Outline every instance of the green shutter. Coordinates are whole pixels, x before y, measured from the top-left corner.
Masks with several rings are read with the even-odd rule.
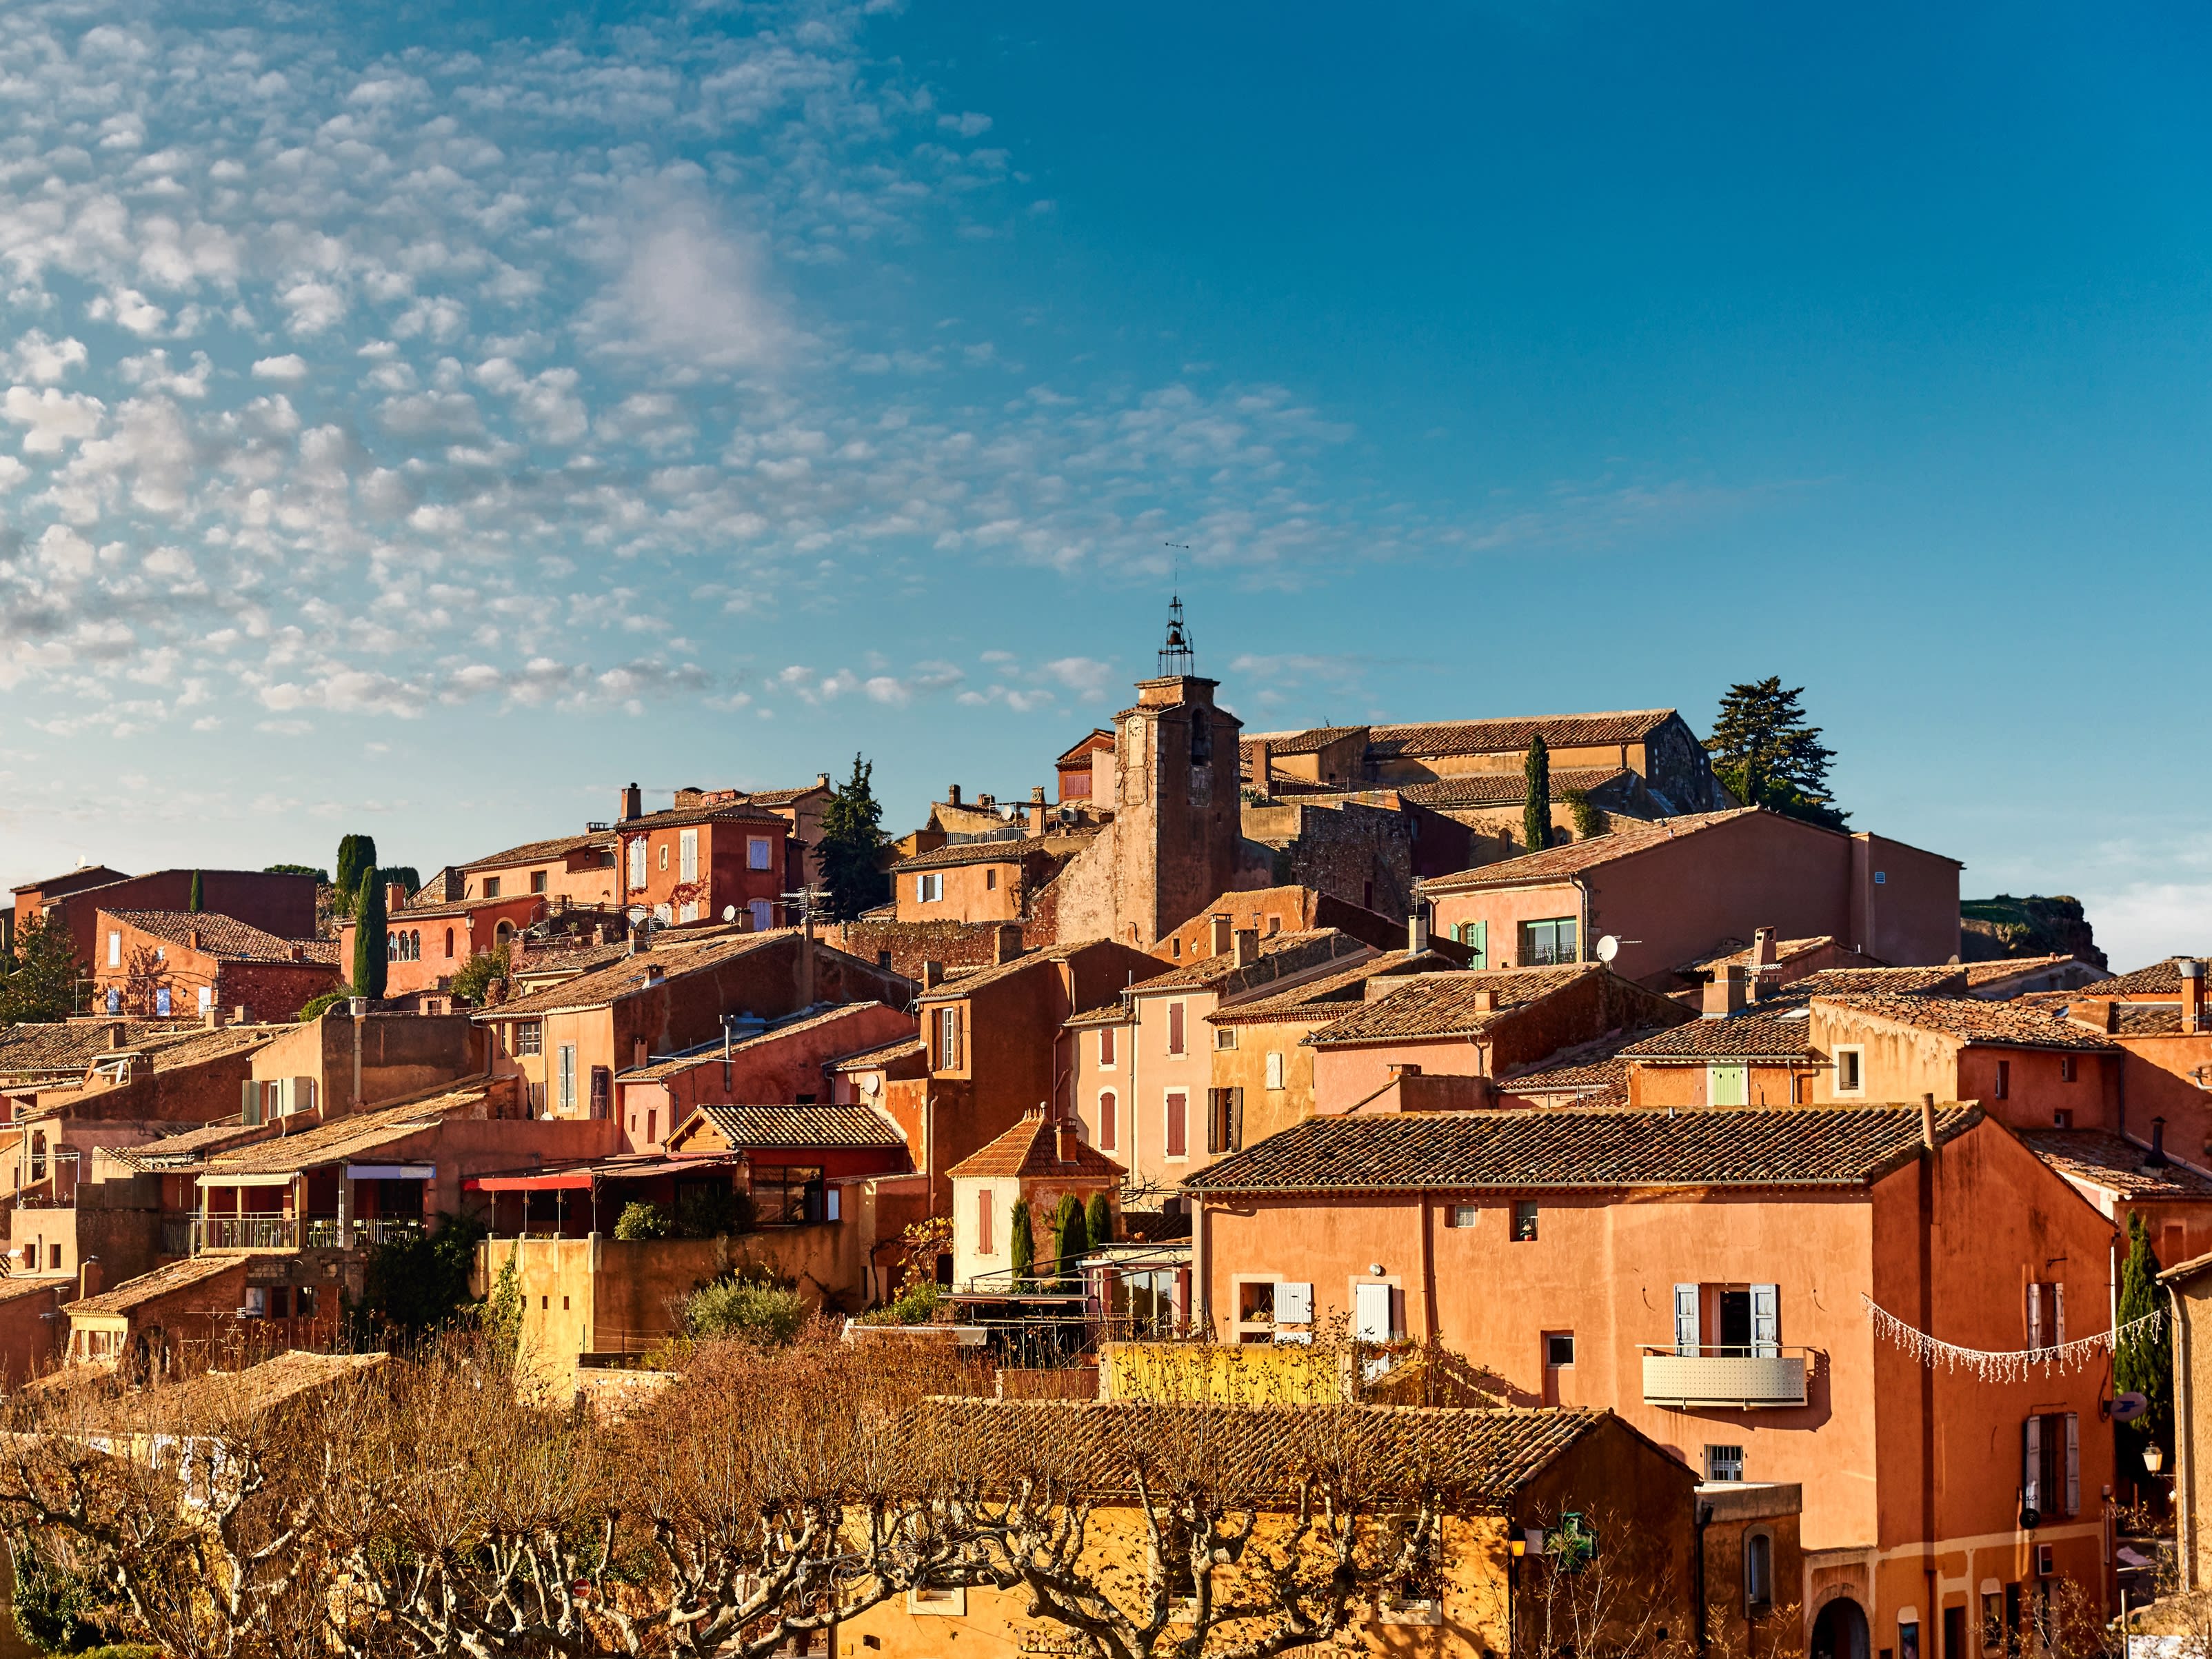
[[[1487,924],[1486,920],[1467,924],[1467,942],[1471,946],[1472,953],[1469,966],[1474,969],[1485,969],[1488,966],[1486,942]]]

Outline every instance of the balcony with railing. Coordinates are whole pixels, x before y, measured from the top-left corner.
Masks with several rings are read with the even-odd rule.
[[[1645,1346],[1642,1351],[1643,1393],[1646,1404],[1678,1409],[1753,1409],[1802,1407],[1807,1403],[1808,1350],[1762,1344],[1747,1346]]]
[[[419,1218],[353,1218],[347,1222],[332,1214],[300,1218],[279,1214],[205,1215],[164,1219],[164,1254],[185,1254],[168,1248],[173,1239],[181,1239],[191,1254],[228,1249],[365,1249],[422,1235],[424,1226]],[[172,1233],[172,1225],[181,1221],[188,1231]]]

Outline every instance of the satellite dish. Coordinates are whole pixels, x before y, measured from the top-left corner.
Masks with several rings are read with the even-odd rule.
[[[1609,963],[1615,959],[1619,952],[1620,942],[1616,936],[1607,934],[1601,937],[1595,946],[1595,953],[1598,960],[1602,963]]]
[[[879,1091],[881,1085],[881,1079],[877,1073],[864,1073],[860,1081],[860,1092],[872,1097]]]
[[[722,921],[728,922],[733,921],[738,915],[738,908],[733,904],[728,904],[724,907],[721,915]]]
[[[2146,1395],[2139,1392],[2130,1391],[2116,1395],[2111,1402],[2110,1415],[2114,1422],[2130,1422],[2141,1417],[2148,1411],[2148,1402]]]

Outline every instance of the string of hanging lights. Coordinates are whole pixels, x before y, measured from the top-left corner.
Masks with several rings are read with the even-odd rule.
[[[1876,1333],[1923,1364],[1949,1371],[1966,1370],[1984,1382],[2008,1383],[2087,1368],[2110,1355],[2119,1344],[2153,1335],[2164,1316],[2157,1311],[2107,1331],[2056,1345],[2021,1351],[1995,1352],[1969,1348],[1935,1338],[1893,1315],[1862,1292],[1861,1298]]]

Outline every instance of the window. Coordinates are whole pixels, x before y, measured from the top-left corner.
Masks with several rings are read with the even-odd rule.
[[[1098,1096],[1097,1110],[1097,1145],[1101,1151],[1110,1152],[1115,1150],[1117,1098],[1112,1091],[1106,1091]]]
[[[1270,938],[1278,935],[1281,931],[1282,921],[1279,915],[1270,915],[1267,919],[1267,933]]]
[[[1188,1156],[1186,1121],[1187,1109],[1187,1095],[1180,1091],[1166,1094],[1164,1107],[1164,1146],[1166,1157],[1172,1158],[1182,1158]]]
[[[1513,1242],[1535,1242],[1538,1237],[1539,1206],[1535,1200],[1514,1200],[1510,1236]]]
[[[1207,1151],[1211,1153],[1232,1152],[1241,1149],[1243,1106],[1242,1088],[1220,1088],[1207,1090]]]
[[[548,872],[544,871],[532,872],[530,881],[531,884],[530,890],[534,894],[543,894],[548,890]]]
[[[647,883],[647,844],[642,838],[628,841],[628,870],[629,885],[633,888],[643,888]]]
[[[699,831],[696,827],[684,830],[679,834],[679,880],[687,883],[696,883],[699,878]]]
[[[1520,965],[1523,967],[1542,966],[1577,961],[1577,924],[1574,918],[1559,918],[1520,924]]]
[[[1747,1534],[1744,1543],[1745,1599],[1747,1612],[1761,1613],[1771,1607],[1773,1599],[1771,1536],[1763,1531]]]
[[[1575,1338],[1572,1333],[1549,1333],[1544,1336],[1545,1364],[1548,1370],[1571,1368],[1575,1363]]]
[[[158,1017],[168,1017],[172,1012],[172,999],[170,988],[165,986],[157,988],[155,993],[155,1012]]]
[[[1856,1096],[1864,1092],[1863,1049],[1861,1046],[1838,1047],[1835,1052],[1835,1093],[1839,1096]]]
[[[1487,967],[1487,920],[1456,924],[1452,928],[1452,938],[1468,947],[1471,954],[1468,967],[1480,970]]]
[[[2032,1351],[2060,1346],[2065,1342],[2065,1311],[2063,1283],[2031,1283],[2027,1287],[2027,1346]]]
[[[501,896],[501,877],[488,877],[484,883],[484,897],[489,898],[495,898]]]
[[[943,897],[943,872],[924,872],[916,875],[915,898],[917,902],[940,902]]]
[[[2071,1083],[2076,1080],[2076,1060],[2075,1056],[2067,1054],[2060,1058],[2060,1074],[2062,1081]]]
[[[1469,1229],[1478,1224],[1479,1207],[1472,1204],[1455,1204],[1446,1207],[1446,1227],[1455,1229]]]
[[[937,1068],[942,1070],[957,1070],[961,1063],[961,1042],[962,1026],[958,1005],[942,1006],[936,1012]]]
[[[2078,1418],[2074,1413],[2033,1415],[2024,1420],[2022,1433],[2022,1505],[2044,1518],[2073,1516],[2079,1512],[2079,1467]]]
[[[111,1014],[119,1013],[121,1010],[121,992],[119,988],[109,987],[106,994],[106,1012]]]
[[[611,1115],[612,1069],[603,1066],[594,1066],[590,1068],[590,1095],[591,1117],[603,1120]]]
[[[513,1028],[513,1052],[518,1055],[537,1055],[542,1054],[542,1024],[538,1022],[517,1022]]]
[[[1180,1000],[1169,1002],[1167,1012],[1167,1038],[1166,1051],[1170,1055],[1182,1055],[1185,1052],[1185,1005]]]
[[[107,963],[110,967],[119,967],[121,957],[121,936],[119,931],[111,931],[108,935]]]
[[[1217,1050],[1234,1050],[1237,1046],[1237,1029],[1232,1025],[1216,1025],[1214,1029],[1214,1046]]]
[[[748,906],[752,931],[757,933],[769,931],[774,924],[773,902],[767,899],[753,899]]]
[[[987,868],[985,873],[987,891],[996,890],[998,871],[994,868]]]
[[[444,938],[444,957],[450,959],[454,956],[455,932],[451,927],[445,930]]]
[[[205,1015],[213,1006],[213,987],[204,986],[198,988],[198,1011]]]
[[[2054,1127],[2062,1129],[2070,1129],[2073,1126],[2073,1113],[2070,1109],[2054,1109],[2053,1115]]]
[[[1996,1062],[1993,1094],[1996,1099],[2007,1099],[2009,1095],[2009,1060],[2001,1060]]]
[[[1747,1068],[1741,1065],[1708,1066],[1707,1070],[1707,1104],[1713,1107],[1741,1106],[1747,1103]]]
[[[994,1233],[993,1193],[988,1187],[977,1193],[976,1228],[976,1254],[980,1256],[990,1256],[995,1253]]]
[[[1737,1482],[1744,1480],[1744,1463],[1743,1447],[1733,1444],[1707,1444],[1704,1449],[1704,1479],[1711,1482]]]
[[[1271,1091],[1279,1091],[1285,1089],[1285,1056],[1281,1051],[1269,1051],[1266,1056],[1265,1086]]]
[[[1116,1065],[1117,1033],[1115,1028],[1109,1026],[1099,1030],[1097,1039],[1098,1065],[1104,1069],[1113,1069]]]
[[[556,1109],[564,1115],[573,1114],[576,1104],[576,1049],[574,1044],[563,1044],[559,1048],[557,1059]]]
[[[747,843],[747,863],[749,870],[763,872],[772,869],[773,840],[767,836],[749,836]]]
[[[657,864],[659,871],[666,872],[669,866],[669,846],[664,842],[659,845],[657,851]]]
[[[762,1224],[797,1224],[839,1219],[834,1193],[827,1187],[823,1169],[817,1166],[771,1166],[754,1170],[751,1194],[756,1217]]]

